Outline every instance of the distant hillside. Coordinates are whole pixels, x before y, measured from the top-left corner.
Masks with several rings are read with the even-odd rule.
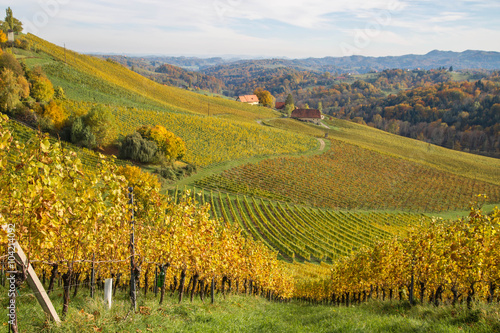
[[[361,56],[333,57],[298,59],[274,59],[252,60],[244,60],[213,58],[208,59],[179,57],[147,57],[147,59],[155,60],[193,70],[201,70],[205,71],[208,68],[222,65],[235,64],[240,65],[250,63],[266,66],[278,66],[294,68],[300,70],[307,70],[323,72],[356,73],[367,73],[374,70],[380,70],[397,68],[406,69],[413,69],[417,68],[428,69],[432,69],[442,67],[448,68],[452,65],[455,70],[468,69],[482,69],[491,70],[500,69],[500,53],[496,52],[473,50],[469,50],[462,52],[443,51],[435,50],[423,55],[418,55],[412,54],[400,56],[370,57]]]
[[[358,56],[314,58],[290,60],[281,60],[285,66],[302,67],[323,71],[336,72],[334,71],[344,72],[355,71],[359,73],[366,73],[373,70],[380,70],[396,68],[407,69],[413,69],[417,68],[430,69],[441,67],[449,68],[451,65],[455,69],[482,69],[491,70],[500,69],[500,52],[479,51],[471,50],[461,52],[441,51],[435,50],[423,55],[415,55],[413,54],[401,56],[373,57]]]
[[[199,89],[209,91],[213,93],[222,94],[225,87],[224,83],[220,80],[216,78],[197,71],[190,70],[158,60],[150,58],[136,57],[131,57],[119,55],[99,55],[100,58],[112,60],[126,67],[131,70],[159,83],[182,88]]]

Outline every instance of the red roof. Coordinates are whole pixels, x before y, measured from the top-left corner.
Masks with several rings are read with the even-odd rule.
[[[315,109],[297,109],[292,111],[291,118],[314,118],[321,119],[321,114],[319,110]]]
[[[257,96],[255,95],[243,95],[238,97],[240,101],[240,102],[251,103],[258,103],[259,101]]]
[[[284,108],[285,104],[285,102],[276,102],[275,104],[275,108],[277,109],[281,109]]]

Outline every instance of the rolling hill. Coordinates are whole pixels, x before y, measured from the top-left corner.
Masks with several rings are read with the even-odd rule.
[[[188,148],[185,161],[204,167],[200,173],[179,183],[202,193],[200,202],[210,202],[212,216],[239,226],[244,233],[278,250],[283,258],[311,261],[331,260],[350,253],[352,249],[386,238],[425,218],[422,214],[462,210],[479,194],[488,194],[487,204],[500,202],[499,160],[454,151],[338,119],[328,121],[321,127],[279,117],[278,113],[266,108],[251,106],[219,98],[214,98],[155,83],[113,61],[101,59],[65,50],[32,35],[26,35],[37,52],[19,51],[17,56],[29,66],[41,66],[53,83],[63,88],[68,98],[83,105],[106,104],[113,108],[119,135],[127,135],[143,124],[161,124],[184,139]],[[318,151],[318,138],[327,142],[325,151]]]

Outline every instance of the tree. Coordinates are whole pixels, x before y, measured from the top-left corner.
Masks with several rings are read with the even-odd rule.
[[[13,15],[12,9],[9,6],[6,10],[6,14],[5,21],[0,21],[0,25],[3,31],[13,30],[16,34],[22,32],[23,28],[22,26],[22,22],[15,18]]]
[[[0,31],[0,44],[3,44],[7,42],[8,40],[8,38],[6,34],[2,31]]]
[[[64,108],[61,104],[52,100],[47,104],[45,105],[43,113],[43,116],[48,118],[53,122],[54,126],[56,129],[60,129],[64,123],[67,117]]]
[[[0,57],[0,70],[7,68],[11,70],[16,76],[24,75],[24,71],[21,65],[13,55],[9,53],[3,53]]]
[[[72,143],[85,147],[90,148],[94,148],[96,145],[96,139],[90,128],[84,124],[82,118],[78,117],[73,122],[71,129],[71,134],[70,139]]]
[[[128,159],[136,161],[143,163],[149,163],[153,162],[156,158],[158,150],[158,147],[156,143],[152,141],[144,139],[139,132],[135,132],[126,136],[122,143],[119,155],[121,159]]]
[[[259,87],[254,90],[254,94],[258,97],[259,101],[259,103],[265,106],[269,107],[273,107],[273,97],[270,92]]]
[[[54,90],[52,84],[49,79],[44,76],[34,75],[30,77],[31,88],[31,96],[36,100],[40,102],[47,102],[51,100],[54,94]]]
[[[319,101],[318,104],[318,109],[321,113],[323,109],[323,105],[321,101]]]
[[[143,126],[140,128],[138,130],[142,137],[148,140],[154,141],[158,147],[158,151],[168,159],[172,161],[179,159],[183,157],[186,151],[186,147],[184,141],[173,133],[167,130],[163,126],[157,125],[153,127],[149,126]]]
[[[292,94],[289,94],[286,99],[284,108],[286,113],[290,115],[293,110],[295,109],[294,100]]]
[[[114,137],[115,133],[114,117],[110,109],[105,107],[101,105],[94,105],[87,114],[88,115],[83,116],[83,120],[84,124],[88,127],[95,137],[97,146],[104,146],[109,145],[112,141]]]
[[[21,98],[24,94],[25,90],[25,87],[23,87],[23,82],[20,82],[9,68],[3,70],[0,74],[0,109],[7,112],[13,112],[16,108],[21,102]]]

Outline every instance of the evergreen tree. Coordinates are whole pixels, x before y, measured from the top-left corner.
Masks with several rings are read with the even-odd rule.
[[[19,33],[23,30],[22,26],[22,22],[15,18],[13,15],[12,9],[9,6],[6,10],[6,16],[4,21],[0,21],[0,25],[2,30],[6,32],[10,30],[14,31],[15,33]]]
[[[135,132],[126,136],[122,143],[120,151],[120,158],[125,159],[129,159],[143,163],[148,163],[152,162],[156,159],[158,151],[158,147],[156,143],[152,141],[143,138],[140,133]]]
[[[293,110],[295,109],[294,100],[292,94],[289,94],[286,99],[285,101],[285,105],[284,109],[287,114],[290,115]]]

